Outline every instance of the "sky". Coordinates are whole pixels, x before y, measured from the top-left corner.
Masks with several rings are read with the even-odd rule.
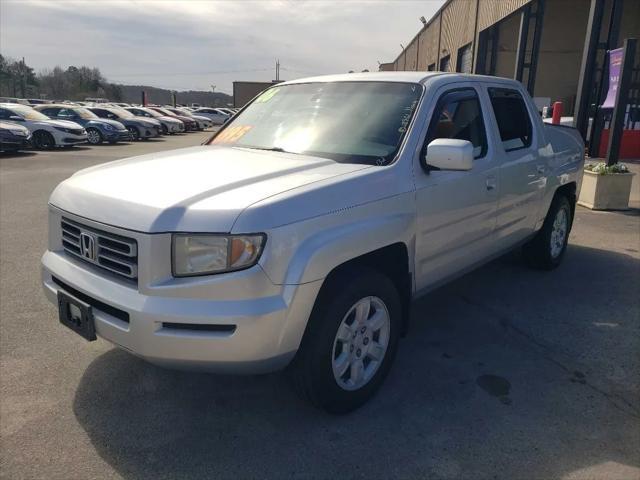
[[[275,78],[275,60],[280,59],[280,78],[285,80],[313,75],[377,69],[378,62],[392,61],[421,28],[420,15],[429,20],[445,0],[225,0],[221,1],[209,0],[0,0],[0,53],[6,57],[25,58],[26,63],[37,70],[83,65],[99,68],[109,81],[127,84],[140,84],[179,90],[210,90],[214,84],[216,91],[231,93],[233,80],[269,81]]]

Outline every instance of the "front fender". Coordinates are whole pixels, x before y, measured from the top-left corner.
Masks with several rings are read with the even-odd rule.
[[[292,285],[313,282],[324,278],[336,267],[350,260],[392,244],[403,243],[407,245],[411,260],[413,256],[413,228],[415,220],[415,214],[409,206],[413,204],[407,200],[410,194],[403,194],[396,197],[334,213],[281,228],[271,234],[272,248],[262,264],[265,271],[274,283]]]

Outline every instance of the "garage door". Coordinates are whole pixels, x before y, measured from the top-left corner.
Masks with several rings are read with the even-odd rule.
[[[451,71],[450,68],[450,57],[448,54],[447,56],[440,59],[440,71],[443,72],[447,72]]]
[[[457,72],[466,73],[472,73],[472,52],[471,43],[458,50],[458,59],[456,67]]]

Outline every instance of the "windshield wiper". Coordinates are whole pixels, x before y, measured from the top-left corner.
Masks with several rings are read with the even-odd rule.
[[[260,150],[277,152],[286,153],[296,153],[294,152],[290,152],[285,150],[280,147],[267,147],[247,146],[239,146],[237,147],[244,148],[255,149]]]

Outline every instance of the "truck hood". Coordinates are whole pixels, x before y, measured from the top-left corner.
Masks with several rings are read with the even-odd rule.
[[[317,157],[221,146],[199,146],[125,159],[82,170],[60,184],[51,195],[50,203],[63,210],[96,221],[132,230],[151,233],[180,231],[185,232],[230,232],[239,214],[250,205],[274,195],[315,182],[372,167],[367,165],[343,164]]]

